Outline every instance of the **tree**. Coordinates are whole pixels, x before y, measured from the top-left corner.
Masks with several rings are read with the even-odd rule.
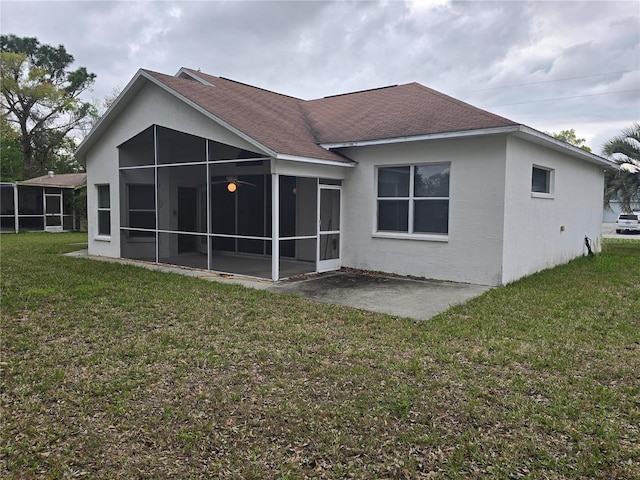
[[[0,181],[14,181],[21,178],[23,163],[20,138],[20,134],[12,124],[7,121],[6,115],[3,112],[0,116]]]
[[[72,132],[86,128],[97,113],[95,106],[80,99],[80,95],[92,86],[96,76],[82,67],[75,70],[69,69],[74,59],[61,44],[57,47],[40,44],[36,38],[23,38],[12,35],[0,35],[0,84],[2,113],[9,122],[14,122],[19,132],[23,166],[21,174],[22,178],[41,175],[51,168],[59,159],[61,152],[68,148],[68,141]]]
[[[556,139],[563,141],[579,148],[585,151],[590,152],[592,151],[591,148],[585,145],[586,139],[584,138],[578,138],[576,133],[574,129],[564,130],[558,133],[546,133],[548,134]]]
[[[632,206],[640,204],[640,123],[633,123],[631,127],[622,130],[621,134],[607,141],[603,147],[603,154],[613,160],[620,166],[620,170],[608,170],[605,175],[605,205],[609,206],[611,201],[616,200],[620,201],[622,210],[629,213],[633,210]]]

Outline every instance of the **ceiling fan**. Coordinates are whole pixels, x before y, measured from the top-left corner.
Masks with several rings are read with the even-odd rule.
[[[238,186],[243,185],[256,186],[255,184],[237,179],[237,177],[233,176],[227,176],[225,180],[221,180],[212,182],[212,184],[216,184],[227,183],[227,190],[232,193],[237,190]]]

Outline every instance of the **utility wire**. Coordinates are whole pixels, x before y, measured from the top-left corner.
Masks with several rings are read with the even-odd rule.
[[[639,71],[640,69],[629,69],[620,71],[610,72],[595,74],[585,75],[573,77],[569,77],[552,80],[547,80],[535,82],[524,83],[518,84],[484,88],[480,89],[469,90],[461,92],[458,94],[469,93],[507,88],[526,86],[557,82],[571,80],[595,77],[600,76],[613,75],[633,72],[635,71]]]
[[[589,94],[570,96],[545,99],[520,102],[503,104],[481,107],[479,108],[492,108],[496,107],[518,105],[525,104],[546,102],[553,101],[569,99],[589,97],[596,96],[607,95],[619,93],[625,93],[636,92],[640,91],[640,89],[631,89],[629,90],[616,91],[593,94]]]

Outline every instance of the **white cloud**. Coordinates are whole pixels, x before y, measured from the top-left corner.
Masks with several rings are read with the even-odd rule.
[[[76,58],[76,64],[98,74],[93,96],[104,98],[115,86],[124,87],[139,67],[173,74],[183,65],[298,97],[312,98],[387,85],[416,81],[540,130],[553,131],[574,128],[579,136],[588,138],[591,147],[598,151],[603,138],[640,119],[640,3],[624,1],[453,2],[438,0],[432,1],[346,2],[315,1],[293,2],[252,1],[142,2],[97,1],[93,2],[2,2],[1,32],[36,37],[43,43],[64,45]],[[554,102],[546,99],[573,97]]]

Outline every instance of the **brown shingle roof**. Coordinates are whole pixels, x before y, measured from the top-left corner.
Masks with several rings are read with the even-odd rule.
[[[402,85],[324,98],[307,102],[308,118],[316,133],[318,142],[327,144],[417,136],[439,133],[491,128],[518,125],[512,121],[477,108],[417,83]]]
[[[365,91],[306,101],[188,69],[182,69],[210,83],[210,85],[194,80],[144,70],[150,76],[274,152],[282,154],[345,162],[350,161],[326,149],[319,144],[327,144],[408,137],[440,133],[493,128],[519,125],[512,121],[475,107],[416,83]]]
[[[80,188],[86,184],[86,173],[73,173],[71,174],[55,174],[51,177],[46,175],[18,182],[19,185],[34,186],[68,188]]]
[[[214,77],[198,72],[193,72],[215,86],[210,86],[193,80],[164,75],[155,72],[145,71],[150,75],[178,93],[276,153],[343,162],[348,161],[342,157],[319,146],[306,121],[302,106],[305,101],[218,77]]]

